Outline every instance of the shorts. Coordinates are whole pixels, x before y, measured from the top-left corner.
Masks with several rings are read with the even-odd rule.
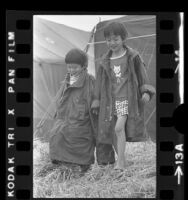
[[[116,100],[115,103],[115,110],[114,115],[121,116],[128,115],[128,100],[124,100],[122,101]]]

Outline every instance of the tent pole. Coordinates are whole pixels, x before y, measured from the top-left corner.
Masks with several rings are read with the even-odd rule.
[[[144,35],[133,37],[127,38],[127,40],[135,39],[147,37],[152,37],[157,35],[155,34],[152,34],[148,35]],[[97,41],[99,42],[88,43],[91,44],[98,44],[105,43],[105,41]]]
[[[95,25],[91,32],[89,40],[84,50],[86,53],[88,52],[90,44],[93,38],[95,31],[96,27]]]

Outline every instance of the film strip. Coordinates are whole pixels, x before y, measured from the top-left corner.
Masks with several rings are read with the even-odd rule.
[[[33,13],[28,11],[7,11],[6,16],[7,21],[6,34],[7,39],[6,44],[6,55],[7,60],[6,64],[7,90],[6,98],[7,103],[6,108],[7,112],[6,121],[6,199],[33,199],[33,170],[32,166],[33,160],[33,94],[33,14],[40,14],[40,12]],[[180,13],[162,13],[158,12],[151,14],[156,15],[157,41],[157,65],[156,69],[157,91],[157,155],[157,188],[156,199],[184,199],[184,137],[181,130],[181,125],[175,124],[177,118],[181,117],[181,113],[182,107],[180,106],[178,79],[178,73],[175,73],[179,60],[177,63],[179,48],[178,32],[180,24]]]

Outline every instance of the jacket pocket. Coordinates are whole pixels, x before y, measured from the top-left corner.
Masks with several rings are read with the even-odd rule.
[[[86,104],[83,99],[82,102],[79,98],[75,98],[73,99],[74,103],[74,106],[75,110],[73,110],[73,114],[75,114],[75,117],[79,120],[84,120],[85,118],[86,108]]]
[[[85,112],[86,108],[85,110],[85,105],[79,105],[77,106],[78,110],[78,119],[80,120],[84,120],[85,116]]]

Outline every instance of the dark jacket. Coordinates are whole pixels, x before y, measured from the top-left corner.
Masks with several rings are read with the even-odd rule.
[[[127,46],[125,46],[127,51],[128,61],[128,74],[129,72],[128,81],[128,111],[129,113],[127,122],[125,127],[126,137],[126,141],[140,141],[146,138],[144,127],[144,105],[141,100],[142,94],[146,92],[150,95],[150,100],[155,93],[155,88],[149,84],[147,75],[143,60],[142,59],[138,52],[134,50]],[[95,91],[95,95],[94,100],[92,104],[92,108],[98,105],[100,106],[99,115],[97,137],[97,142],[103,143],[112,144],[112,134],[114,134],[115,121],[114,114],[114,108],[113,104],[114,102],[114,98],[112,95],[112,85],[110,75],[110,57],[113,52],[109,51],[103,57],[99,65],[96,80]]]
[[[82,74],[77,82],[70,86],[66,86],[69,78],[68,76],[62,84],[59,97],[56,102],[56,108],[57,110],[55,118],[55,123],[53,127],[51,132],[50,145],[50,158],[53,160],[68,162],[79,164],[91,164],[94,162],[94,158],[95,138],[93,128],[93,123],[91,119],[91,103],[93,98],[94,86],[94,78],[88,74],[85,70]]]

